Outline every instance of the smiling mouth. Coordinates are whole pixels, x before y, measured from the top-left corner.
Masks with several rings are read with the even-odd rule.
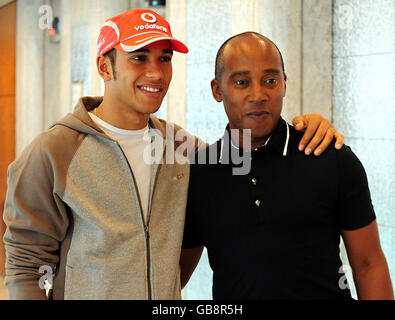
[[[162,88],[147,86],[136,86],[140,89],[147,92],[152,93],[158,93],[162,91]]]

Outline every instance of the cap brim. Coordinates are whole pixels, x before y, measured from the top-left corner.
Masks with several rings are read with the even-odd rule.
[[[171,42],[173,50],[182,53],[188,53],[188,47],[180,41],[174,38],[162,33],[153,33],[147,32],[142,35],[137,37],[133,37],[133,39],[129,39],[125,41],[121,41],[118,45],[115,46],[116,49],[126,52],[132,52],[142,48],[152,43],[164,40],[168,40]]]

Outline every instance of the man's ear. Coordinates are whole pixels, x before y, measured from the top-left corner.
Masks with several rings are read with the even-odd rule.
[[[211,86],[212,92],[214,99],[218,102],[222,102],[222,95],[220,89],[219,83],[218,83],[217,79],[213,79],[211,82]]]
[[[105,82],[106,81],[110,80],[113,78],[112,75],[113,74],[112,70],[111,63],[108,57],[100,56],[97,58],[96,65],[97,63],[97,69],[99,74]]]
[[[283,97],[287,96],[286,95],[286,86],[287,76],[285,72],[284,74],[284,92]]]

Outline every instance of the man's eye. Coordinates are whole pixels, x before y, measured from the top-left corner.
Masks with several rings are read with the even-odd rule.
[[[248,81],[244,80],[238,80],[234,83],[236,83],[236,85],[244,85],[248,84]]]
[[[267,84],[276,84],[277,83],[277,79],[272,78],[270,79],[266,79],[265,82]]]
[[[172,57],[168,56],[165,56],[161,58],[161,61],[168,62],[172,60]]]
[[[140,55],[133,57],[132,60],[140,61],[144,61],[146,60],[146,56],[144,55]]]

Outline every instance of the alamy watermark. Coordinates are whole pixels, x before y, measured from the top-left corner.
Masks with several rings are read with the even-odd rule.
[[[48,298],[49,292],[53,289],[54,269],[48,265],[42,265],[39,269],[39,274],[43,274],[39,280],[39,285],[40,289],[45,290]],[[352,269],[350,265],[342,265],[338,271],[339,274],[343,274],[339,277],[338,285],[341,290],[345,290],[350,289],[350,280],[353,287],[353,276]]]
[[[339,279],[338,284],[340,289],[344,290],[346,289],[350,289],[350,285],[349,281],[352,281],[353,278],[352,269],[350,265],[343,265],[339,268],[338,272],[339,274],[343,274]]]
[[[47,298],[48,296],[50,291],[53,287],[53,283],[54,273],[52,267],[48,265],[43,265],[39,267],[39,273],[42,274],[44,275],[40,277],[39,282],[39,288],[46,291]]]
[[[176,132],[174,126],[170,123],[166,123],[166,137],[163,137],[161,131],[155,129],[151,129],[144,135],[143,140],[149,142],[143,152],[143,161],[147,164],[185,164],[233,164],[232,175],[248,175],[251,169],[251,129],[245,129],[241,131],[237,129],[231,129],[230,132],[226,131],[224,136],[221,140],[221,148],[207,148],[203,142],[198,147],[196,138],[185,130],[181,129]],[[236,147],[242,143],[242,147]]]
[[[345,4],[347,5],[341,5],[339,8],[339,13],[338,24],[340,29],[343,30],[351,30],[353,26],[352,21],[353,23],[353,12],[352,7],[353,6]]]
[[[38,12],[40,16],[38,24],[40,29],[43,30],[47,29],[51,29],[53,25],[53,21],[54,19],[53,14],[53,10],[51,6],[47,5],[42,5],[41,7],[40,5]]]

